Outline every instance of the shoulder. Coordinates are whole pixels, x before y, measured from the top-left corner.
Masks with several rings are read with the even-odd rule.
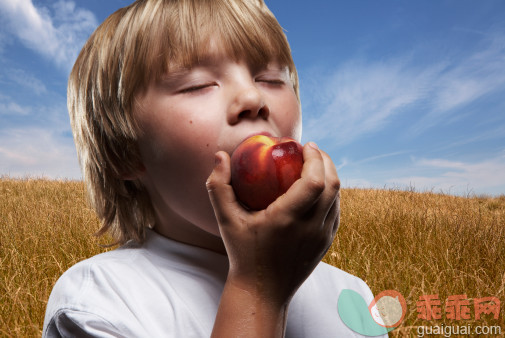
[[[109,276],[123,276],[134,275],[142,265],[135,264],[135,261],[142,260],[143,253],[141,249],[129,246],[100,254],[84,260],[77,263],[64,272],[57,281],[53,289],[50,300],[58,301],[58,304],[75,303],[94,288],[94,284],[100,283],[103,288],[107,281],[111,282]]]
[[[214,257],[204,250],[168,240],[152,234],[141,246],[130,245],[92,257],[76,264],[66,271],[57,281],[52,291],[47,305],[44,326],[44,336],[51,336],[51,332],[62,332],[68,329],[80,328],[84,332],[111,332],[112,337],[118,332],[126,336],[183,336],[182,332],[199,332],[194,336],[206,336],[205,332],[210,332],[226,275],[223,263],[228,261],[226,257]],[[163,313],[163,320],[159,319],[159,313]]]
[[[47,304],[44,323],[44,334],[51,336],[49,332],[57,325],[66,328],[73,327],[72,332],[82,326],[89,326],[89,322],[93,323],[99,327],[100,323],[109,328],[115,327],[105,318],[109,318],[114,311],[112,304],[120,304],[122,299],[128,292],[127,287],[121,286],[126,284],[118,281],[130,281],[126,283],[137,283],[141,269],[147,265],[137,263],[145,259],[143,250],[130,245],[109,252],[103,253],[77,263],[63,273],[54,286]]]

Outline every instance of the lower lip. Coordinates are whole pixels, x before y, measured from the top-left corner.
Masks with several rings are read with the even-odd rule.
[[[271,137],[272,137],[271,133],[267,132],[262,132],[260,133],[255,133],[251,134],[244,138],[241,142],[242,142],[249,138],[253,136],[260,135]]]

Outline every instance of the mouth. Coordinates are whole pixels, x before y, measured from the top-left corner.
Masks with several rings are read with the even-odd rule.
[[[242,142],[249,138],[253,136],[262,135],[270,137],[272,137],[272,134],[269,132],[264,131],[262,132],[258,132],[252,133],[247,136],[243,139],[242,139],[241,143]]]
[[[276,135],[274,135],[270,132],[266,131],[255,131],[257,132],[253,132],[242,138],[238,138],[238,142],[230,149],[231,148],[226,148],[229,150],[226,150],[230,156],[231,156],[234,150],[243,142],[251,137],[261,135],[269,137],[276,137]]]

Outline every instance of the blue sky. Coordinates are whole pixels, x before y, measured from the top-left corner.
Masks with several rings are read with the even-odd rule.
[[[333,157],[344,187],[406,188],[455,194],[505,194],[505,2],[498,0],[409,1],[387,0],[331,1],[267,0],[268,5],[286,31],[301,80],[301,95],[303,111],[303,142],[314,140]],[[66,108],[66,81],[78,51],[95,27],[115,10],[131,2],[123,0],[0,0],[0,157],[0,175],[81,179]]]

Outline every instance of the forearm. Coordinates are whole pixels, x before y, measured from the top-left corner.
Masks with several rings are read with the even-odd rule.
[[[287,317],[288,303],[282,304],[277,304],[266,298],[261,296],[254,288],[248,289],[237,285],[231,282],[226,282],[220,302],[212,334],[212,338],[234,337],[257,337],[276,338],[284,336]]]

